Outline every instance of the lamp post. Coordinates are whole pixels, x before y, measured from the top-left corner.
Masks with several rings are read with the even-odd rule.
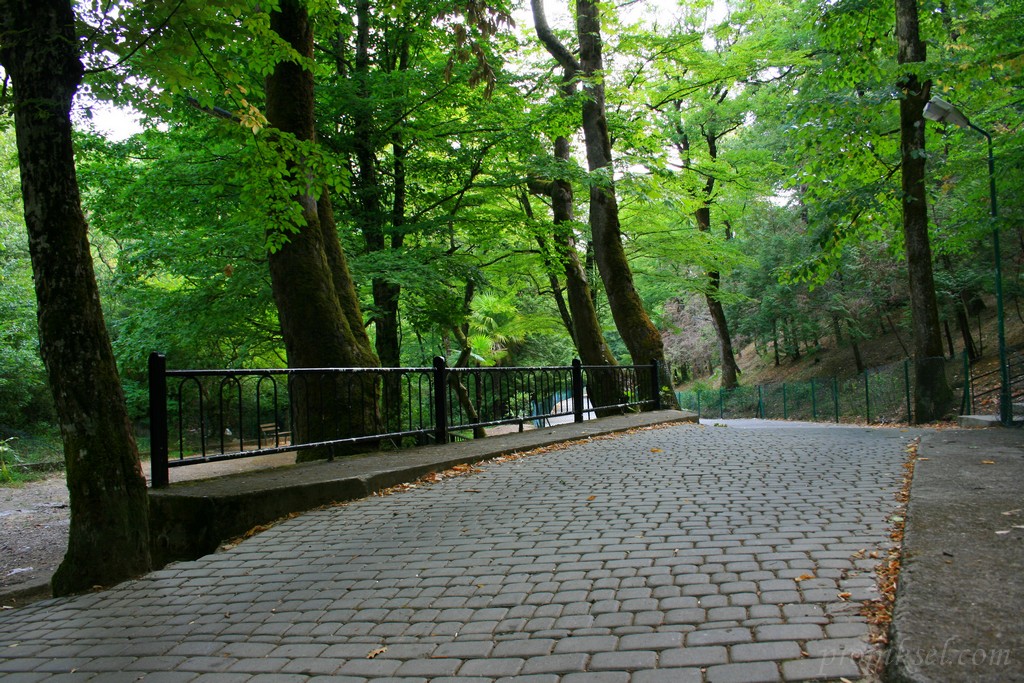
[[[1000,393],[999,418],[1002,425],[1009,426],[1012,422],[1012,407],[1005,335],[1001,265],[1001,253],[997,206],[992,137],[987,131],[971,123],[965,115],[953,105],[937,97],[932,97],[925,106],[923,116],[927,119],[939,122],[948,122],[962,128],[969,128],[983,135],[987,139],[990,204],[990,216],[992,220],[992,230],[995,264],[995,285],[997,316],[997,335],[1001,382]]]

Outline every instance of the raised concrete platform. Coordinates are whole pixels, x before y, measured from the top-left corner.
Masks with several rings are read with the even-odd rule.
[[[331,504],[362,498],[394,485],[411,482],[429,473],[442,471],[458,465],[478,462],[517,452],[665,423],[698,421],[695,414],[682,411],[663,410],[603,418],[469,441],[338,459],[332,462],[304,463],[207,479],[173,483],[166,489],[150,490],[150,524],[154,567],[160,567],[172,561],[194,559],[214,551],[226,540],[243,535],[252,528],[292,514]]]

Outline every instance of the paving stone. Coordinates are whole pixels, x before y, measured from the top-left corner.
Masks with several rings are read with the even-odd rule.
[[[460,676],[486,676],[492,678],[506,676],[515,676],[522,668],[525,660],[520,658],[489,658],[485,659],[466,660],[458,671]]]
[[[631,671],[655,668],[657,661],[657,653],[653,651],[635,650],[615,652],[606,652],[594,654],[589,661],[588,669],[592,671]]]
[[[706,673],[706,679],[708,683],[771,683],[782,680],[777,664],[768,662],[753,662],[749,663],[728,664],[709,667]]]
[[[779,641],[777,642],[736,644],[729,648],[730,658],[733,662],[748,662],[778,660],[795,659],[801,657],[801,648],[795,641]]]
[[[589,655],[582,653],[573,653],[535,657],[527,660],[524,664],[522,671],[524,675],[547,673],[554,673],[561,674],[581,671],[585,669]]]
[[[781,667],[785,681],[826,680],[836,680],[842,678],[855,679],[861,676],[858,665],[847,657],[840,658],[812,659],[805,659],[783,662]]]

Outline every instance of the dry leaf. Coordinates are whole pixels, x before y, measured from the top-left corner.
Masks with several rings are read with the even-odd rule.
[[[794,579],[797,582],[801,582],[807,580],[816,578],[815,577],[815,576],[811,574],[804,574],[800,576],[799,576]]]
[[[654,453],[658,453],[663,452],[662,449],[658,448],[652,448],[651,447],[650,452]]]
[[[991,460],[985,460],[981,461],[981,464],[996,464],[995,461]]]
[[[838,597],[843,600],[849,600],[852,594],[849,592],[843,592],[838,594]]]
[[[381,646],[369,652],[366,657],[368,659],[372,659],[378,656],[387,652],[387,646]]]
[[[592,501],[596,499],[596,495],[591,495],[585,500],[590,501]]]

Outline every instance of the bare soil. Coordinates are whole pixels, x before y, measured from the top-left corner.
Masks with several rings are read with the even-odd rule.
[[[2,597],[43,584],[47,584],[62,560],[67,546],[70,519],[69,496],[63,471],[44,479],[10,487],[0,487],[0,607],[20,603],[24,600]],[[241,459],[174,469],[171,473],[171,482],[200,479],[253,470],[287,465],[294,463],[294,453],[283,453],[278,455],[249,459]],[[148,462],[144,462],[144,469],[148,479]]]
[[[0,488],[0,593],[49,579],[63,557],[67,542],[69,523],[69,495],[62,472],[45,479],[18,486]]]

